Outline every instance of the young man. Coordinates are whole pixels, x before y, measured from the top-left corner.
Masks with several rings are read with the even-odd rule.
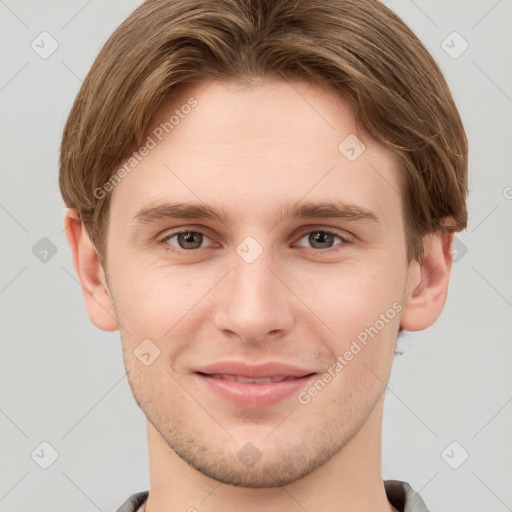
[[[217,0],[148,0],[114,32],[93,65],[75,101],[64,132],[61,151],[60,187],[66,204],[66,231],[91,321],[100,329],[120,332],[126,371],[135,399],[147,418],[151,492],[136,493],[118,512],[233,511],[426,511],[425,503],[405,482],[381,480],[381,430],[384,395],[400,331],[421,331],[434,323],[443,309],[450,277],[452,235],[466,227],[467,143],[461,121],[441,71],[416,37],[393,12],[376,0]]]

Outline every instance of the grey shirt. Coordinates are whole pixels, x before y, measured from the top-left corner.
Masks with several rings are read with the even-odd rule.
[[[401,512],[429,512],[420,495],[415,492],[408,483],[395,480],[386,480],[384,483],[388,500],[395,508]],[[144,491],[132,495],[116,512],[138,512],[139,508],[144,504],[150,491]]]

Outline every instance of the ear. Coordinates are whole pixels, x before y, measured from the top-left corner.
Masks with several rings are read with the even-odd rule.
[[[404,330],[411,331],[417,331],[425,329],[430,326],[438,319],[446,302],[449,280],[452,264],[452,246],[454,233],[443,233],[437,232],[424,238],[425,253],[421,262],[415,261],[410,264],[409,275],[401,320],[401,325]]]
[[[89,318],[94,325],[103,331],[114,331],[118,329],[116,317],[104,272],[95,249],[84,226],[80,220],[76,210],[67,208],[64,221],[66,234],[73,256],[73,264],[81,285]]]

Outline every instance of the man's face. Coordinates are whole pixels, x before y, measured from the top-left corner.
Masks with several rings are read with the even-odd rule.
[[[129,382],[137,402],[154,428],[169,447],[200,472],[223,482],[250,487],[284,485],[310,473],[342,450],[377,414],[390,371],[409,272],[401,206],[398,161],[388,150],[358,130],[351,107],[332,90],[300,81],[282,81],[246,87],[232,83],[203,83],[187,90],[164,111],[152,130],[180,109],[181,117],[167,137],[157,143],[112,192],[107,248],[108,281],[118,320]],[[177,218],[161,214],[170,203],[205,206],[224,212],[226,218]],[[351,215],[316,217],[283,217],[287,209],[305,204],[335,203]],[[279,382],[239,382],[253,377],[287,380]],[[181,109],[191,96],[197,100],[196,107]],[[365,151],[358,144],[354,134],[365,143]]]

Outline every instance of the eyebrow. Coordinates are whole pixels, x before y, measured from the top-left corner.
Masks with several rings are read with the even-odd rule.
[[[208,219],[215,220],[225,223],[229,220],[229,216],[225,210],[198,203],[178,203],[164,202],[152,204],[142,208],[134,217],[134,224],[144,224],[163,220],[180,219],[192,219],[197,220]],[[309,202],[296,203],[281,209],[281,220],[292,218],[338,218],[355,221],[360,220],[368,220],[378,224],[379,220],[377,215],[371,210],[355,205],[336,201],[332,202],[317,203]]]

